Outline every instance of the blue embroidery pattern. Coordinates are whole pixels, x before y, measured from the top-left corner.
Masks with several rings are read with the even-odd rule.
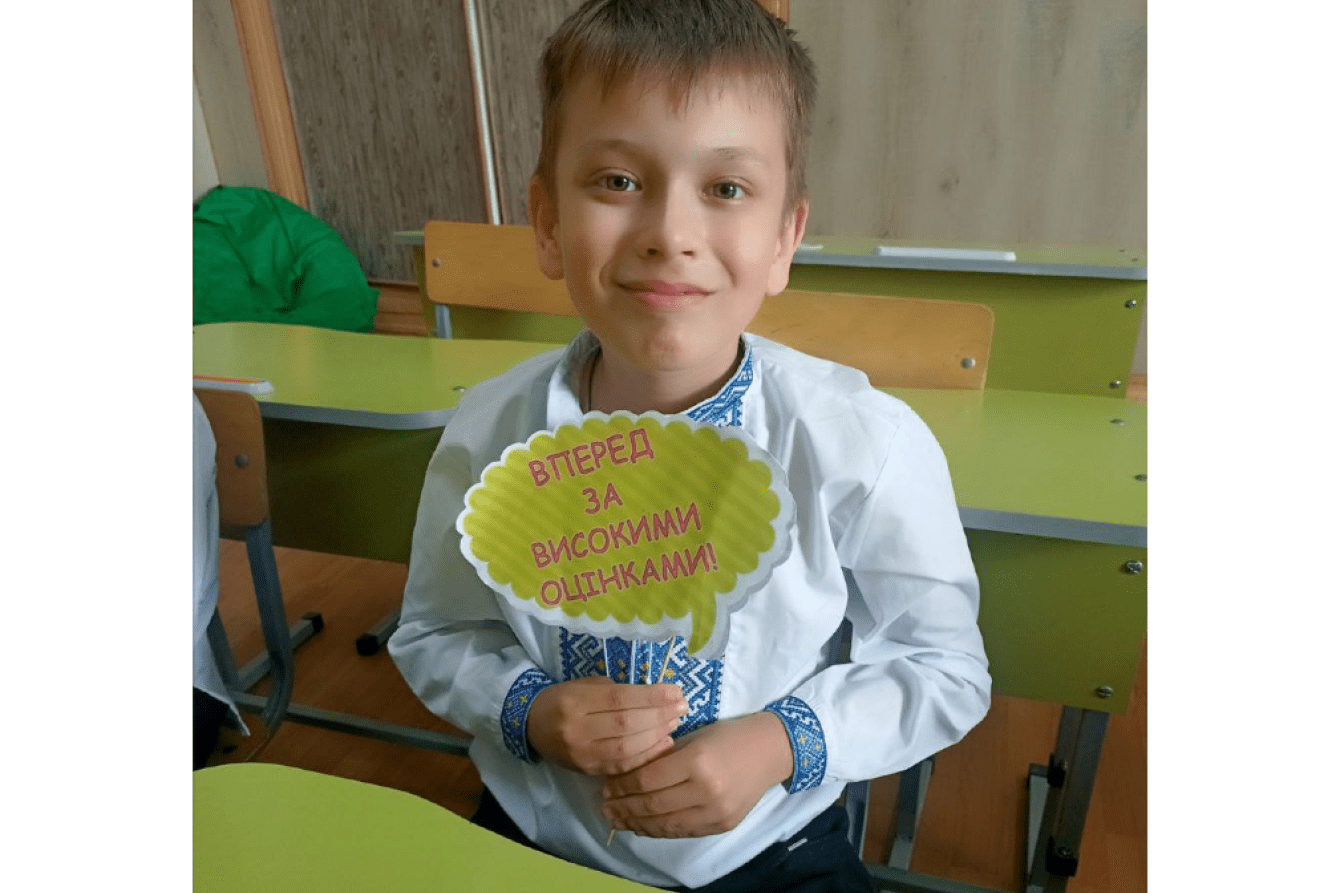
[[[560,628],[560,637],[563,680],[569,680],[596,675],[606,676],[605,663],[605,650],[602,646],[602,640],[592,636],[572,633],[564,628]]]
[[[685,638],[676,636],[671,642],[629,641],[614,636],[605,640],[562,629],[560,640],[564,680],[603,675],[619,683],[645,684],[660,681],[676,684],[682,689],[690,710],[671,737],[678,737],[717,720],[719,709],[722,662],[718,660],[703,660],[688,656]],[[606,673],[606,654],[613,672]]]
[[[514,682],[504,700],[501,719],[504,742],[511,753],[526,762],[536,762],[538,757],[532,753],[527,741],[525,732],[528,715],[536,694],[557,681],[536,667],[522,673]]]
[[[722,427],[732,426],[737,427],[741,424],[743,396],[753,382],[752,348],[745,346],[745,354],[737,372],[718,394],[687,411],[686,415],[695,421]]]
[[[793,748],[794,760],[793,774],[789,790],[793,793],[817,787],[823,780],[826,770],[826,743],[821,725],[816,715],[804,701],[794,696],[789,696],[767,705],[764,709],[776,715],[782,720]]]

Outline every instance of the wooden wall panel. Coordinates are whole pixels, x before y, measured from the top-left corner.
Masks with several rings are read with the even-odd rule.
[[[526,211],[527,184],[537,161],[540,143],[541,113],[537,74],[537,65],[544,43],[568,15],[577,9],[584,0],[544,0],[523,4],[510,0],[478,0],[487,89],[503,224],[524,224],[528,222]]]
[[[280,50],[268,0],[232,0],[239,39],[246,62],[253,105],[266,168],[269,189],[305,209],[311,210]]]
[[[971,0],[791,0],[791,25],[813,54],[821,84],[807,176],[813,202],[809,233],[975,242],[1086,244],[1142,248],[1146,243],[1146,21],[1144,0],[1017,0],[990,4]]]
[[[338,230],[370,279],[413,281],[412,254],[392,240],[393,231],[420,229],[428,219],[487,221],[487,208],[471,81],[467,30],[461,3],[432,0],[383,0],[375,5],[359,0],[327,0],[321,3],[273,0],[272,6],[288,82],[312,212]]]

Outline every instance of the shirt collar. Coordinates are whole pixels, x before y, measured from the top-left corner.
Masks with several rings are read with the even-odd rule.
[[[565,350],[550,382],[549,403],[549,423],[553,427],[579,419],[582,415],[578,397],[581,386],[581,378],[588,363],[599,348],[599,342],[588,328],[577,335]],[[743,355],[732,377],[712,396],[681,413],[694,421],[719,427],[738,426],[742,423],[743,398],[754,380],[753,350],[748,338],[742,338]]]

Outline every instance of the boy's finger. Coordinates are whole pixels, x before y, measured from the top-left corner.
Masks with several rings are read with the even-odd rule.
[[[666,816],[686,810],[701,807],[701,794],[691,784],[681,783],[667,788],[611,800],[607,799],[602,804],[602,811],[609,822],[632,822]]]
[[[607,745],[610,750],[605,759],[601,774],[610,775],[619,775],[630,772],[642,767],[673,748],[673,741],[668,734],[659,734],[652,732],[645,736],[641,735],[629,738],[619,739],[618,743],[611,742]],[[643,746],[646,741],[652,742],[647,746]]]
[[[677,706],[669,705],[600,712],[591,714],[587,718],[591,739],[612,738],[667,726],[672,730],[678,726],[681,717],[687,714],[688,710],[686,703]]]
[[[683,693],[678,687],[672,684],[663,683],[652,685],[610,685],[593,689],[593,694],[600,699],[600,711],[613,711],[664,706],[688,706]]]
[[[682,749],[668,753],[665,757],[628,772],[612,775],[606,779],[601,798],[608,801],[664,789],[683,783],[691,778],[691,762]]]
[[[663,724],[656,721],[638,724],[634,727],[619,727],[606,735],[596,735],[592,740],[592,746],[598,749],[610,759],[620,759],[640,752],[650,747],[652,743],[668,735]]]

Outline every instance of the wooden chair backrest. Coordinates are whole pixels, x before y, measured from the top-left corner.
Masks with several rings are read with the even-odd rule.
[[[899,387],[979,390],[985,387],[995,315],[989,306],[970,303],[789,290],[765,300],[748,331],[809,354],[862,370],[875,387]]]
[[[216,486],[218,498],[220,525],[250,528],[269,519],[268,486],[263,431],[259,407],[253,396],[241,392],[211,388],[197,380],[194,390],[209,420],[216,443]]]
[[[749,331],[809,354],[862,369],[876,387],[979,389],[985,386],[995,313],[983,304],[789,290],[764,302]],[[533,236],[529,227],[431,221],[424,228],[425,292],[432,303],[576,316],[563,282],[545,278],[535,261]]]
[[[547,279],[538,267],[533,232],[528,226],[429,221],[424,228],[424,267],[426,296],[432,303],[572,316],[576,315],[563,282]]]

